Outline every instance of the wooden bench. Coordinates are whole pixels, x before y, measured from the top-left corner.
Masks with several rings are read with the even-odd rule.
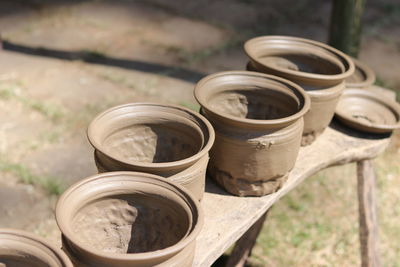
[[[268,209],[276,202],[307,178],[321,170],[330,166],[346,164],[352,162],[357,162],[360,227],[360,237],[363,262],[363,266],[379,266],[379,260],[377,254],[377,232],[375,198],[375,177],[370,159],[377,157],[389,145],[390,135],[379,135],[363,133],[351,130],[334,121],[312,145],[301,148],[296,164],[289,176],[288,180],[280,190],[273,194],[262,197],[237,197],[229,194],[215,184],[210,178],[207,182],[206,191],[202,204],[205,214],[205,220],[204,227],[198,238],[196,252],[193,266],[208,267],[232,245],[237,241],[236,245],[226,266],[244,266],[264,222]]]

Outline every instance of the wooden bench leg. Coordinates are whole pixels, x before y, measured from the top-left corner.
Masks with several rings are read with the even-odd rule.
[[[255,244],[258,236],[261,230],[265,220],[267,216],[268,211],[263,214],[261,218],[256,221],[251,228],[249,228],[241,238],[237,241],[233,250],[226,264],[227,267],[241,267],[245,266],[247,259],[251,255],[251,251]]]
[[[362,267],[377,267],[381,266],[380,264],[378,247],[379,245],[376,200],[376,186],[374,169],[371,160],[365,160],[357,162],[358,197],[359,205],[359,229],[361,249],[361,253]]]

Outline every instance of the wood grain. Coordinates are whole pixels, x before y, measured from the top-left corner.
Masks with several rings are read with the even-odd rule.
[[[209,179],[207,180],[206,191],[202,203],[205,215],[204,227],[197,240],[197,245],[193,267],[194,266],[208,267],[248,230],[272,205],[307,178],[314,174],[320,170],[333,165],[339,165],[373,158],[380,154],[386,148],[389,143],[390,136],[386,135],[369,135],[350,130],[334,121],[317,140],[312,145],[301,148],[295,167],[291,172],[287,181],[282,188],[275,193],[261,197],[238,197],[228,194]]]
[[[360,236],[361,253],[362,267],[376,267],[381,266],[379,258],[379,243],[378,228],[376,202],[376,187],[375,174],[371,160],[364,160],[357,163],[358,192],[359,208],[359,220],[360,226],[359,230]]]

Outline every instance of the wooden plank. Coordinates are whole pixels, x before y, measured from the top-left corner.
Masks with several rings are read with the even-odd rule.
[[[381,267],[379,257],[379,241],[377,217],[376,200],[376,189],[375,174],[371,160],[364,160],[357,162],[358,193],[359,207],[359,222],[360,226],[359,231],[360,237],[361,251],[362,267]]]
[[[329,44],[338,49],[354,57],[357,57],[359,51],[360,45],[361,31],[362,25],[361,20],[365,4],[365,0],[333,0],[333,4],[332,8],[329,40]]]
[[[287,181],[280,190],[273,194],[262,197],[239,197],[233,196],[227,193],[210,180],[207,181],[206,190],[202,203],[205,215],[204,227],[197,240],[197,244],[193,266],[199,267],[208,267],[244,234],[273,204],[308,177],[329,166],[345,164],[375,157],[385,149],[389,143],[389,136],[375,135],[368,135],[349,130],[337,123],[333,123],[312,145],[301,148],[296,164],[289,176]]]
[[[258,236],[262,228],[267,216],[268,210],[254,224],[246,232],[236,243],[234,248],[227,262],[226,266],[237,267],[244,267],[248,258],[251,254],[252,249],[256,242]]]

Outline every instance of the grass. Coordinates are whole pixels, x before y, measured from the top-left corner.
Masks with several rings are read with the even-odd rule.
[[[358,227],[358,206],[356,190],[356,180],[355,163],[324,170],[309,178],[275,205],[271,210],[253,252],[250,263],[256,266],[360,266]],[[400,166],[398,162],[400,155],[400,134],[396,133],[392,144],[389,149],[374,161],[377,173],[378,201],[381,258],[383,266],[400,267],[400,226],[398,222],[400,218],[400,197],[399,193],[400,183]]]
[[[16,176],[20,181],[24,183],[33,185],[37,185],[44,189],[48,194],[53,195],[60,195],[64,190],[63,186],[53,177],[45,176],[41,176],[34,174],[30,168],[21,164],[7,161],[8,160],[0,159],[0,171],[3,172],[10,173]]]
[[[177,104],[184,107],[185,107],[193,111],[198,112],[199,112],[200,108],[200,105],[199,104],[185,101],[182,101]]]
[[[132,93],[140,92],[148,96],[153,96],[157,94],[155,90],[159,82],[159,78],[155,76],[149,76],[145,79],[140,79],[140,80],[132,78],[127,75],[122,74],[112,71],[103,71],[95,73],[99,77],[116,85],[130,89]],[[168,73],[156,73],[161,75],[165,75]]]
[[[11,84],[0,84],[0,99],[8,100],[11,99],[15,100],[22,104],[23,106],[38,112],[48,118],[53,122],[57,122],[64,116],[64,112],[60,106],[49,103],[42,101],[26,96],[22,94],[23,88],[15,82]]]

